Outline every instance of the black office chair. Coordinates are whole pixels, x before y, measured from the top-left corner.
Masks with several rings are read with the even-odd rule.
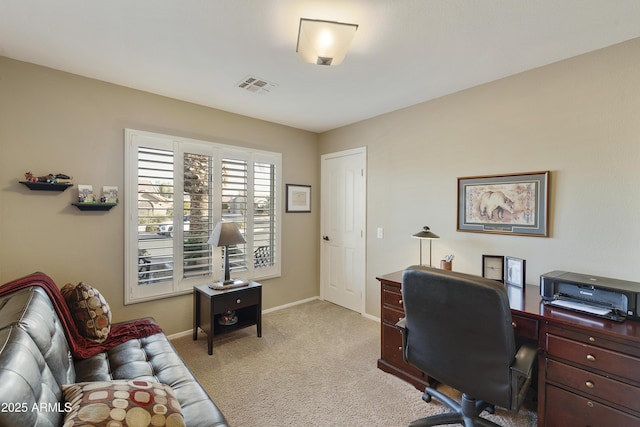
[[[537,350],[533,345],[523,344],[517,352],[507,291],[502,283],[476,276],[432,268],[413,267],[403,272],[402,287],[402,298],[406,316],[397,325],[402,332],[404,359],[440,383],[449,385],[462,393],[462,399],[460,403],[431,387],[426,387],[423,399],[428,402],[434,397],[455,411],[413,421],[409,426],[430,426],[446,424],[462,424],[467,427],[478,426],[497,426],[492,422],[479,416],[484,409],[493,414],[494,405],[516,412],[523,401],[530,383]]]

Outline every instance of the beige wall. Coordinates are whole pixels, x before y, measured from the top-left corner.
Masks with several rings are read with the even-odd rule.
[[[419,259],[418,241],[409,237],[426,224],[442,238],[433,242],[434,263],[446,254],[455,253],[454,270],[481,274],[481,254],[501,254],[527,259],[527,283],[538,283],[540,274],[556,269],[588,273],[640,282],[640,76],[640,38],[629,42],[584,55],[335,130],[321,135],[321,154],[362,146],[368,146],[367,312],[379,317],[379,287],[375,277],[417,263]],[[456,232],[456,207],[457,177],[538,171],[551,170],[550,238],[543,238]],[[384,239],[376,239],[376,227],[384,227]]]
[[[168,334],[192,328],[192,296],[188,295],[129,306],[123,306],[123,260],[124,206],[120,205],[106,213],[82,212],[70,205],[78,195],[75,189],[57,193],[31,191],[18,183],[26,171],[41,174],[62,172],[73,175],[76,184],[92,184],[96,189],[106,185],[116,185],[123,190],[124,127],[262,149],[283,153],[283,183],[309,184],[314,188],[312,206],[319,206],[319,155],[316,134],[167,98],[0,57],[0,263],[0,282],[4,283],[35,271],[47,272],[60,287],[68,282],[86,281],[100,289],[110,304],[116,321],[143,316],[154,316]],[[264,281],[263,304],[268,308],[319,295],[319,246],[315,240],[319,226],[319,208],[310,214],[283,214],[282,277]]]

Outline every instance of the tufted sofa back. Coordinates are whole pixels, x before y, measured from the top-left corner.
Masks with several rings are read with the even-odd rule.
[[[38,287],[30,287],[5,296],[0,299],[0,427],[22,425],[45,426],[58,426],[62,424],[65,410],[62,406],[61,385],[75,382],[76,376],[73,361],[61,323],[46,293]]]

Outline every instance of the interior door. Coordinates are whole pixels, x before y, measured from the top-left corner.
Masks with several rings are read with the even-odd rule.
[[[363,314],[365,307],[365,244],[366,192],[366,147],[352,150],[323,155],[321,159],[322,188],[321,195],[321,298]]]

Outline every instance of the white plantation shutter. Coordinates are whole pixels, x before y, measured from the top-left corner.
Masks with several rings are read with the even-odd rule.
[[[128,219],[125,224],[125,304],[192,292],[192,286],[219,279],[222,265],[222,251],[218,248],[212,248],[206,243],[216,222],[221,220],[236,222],[246,240],[245,244],[230,247],[230,265],[234,276],[255,279],[280,276],[279,198],[281,154],[254,150],[127,129],[125,133],[125,200]]]

